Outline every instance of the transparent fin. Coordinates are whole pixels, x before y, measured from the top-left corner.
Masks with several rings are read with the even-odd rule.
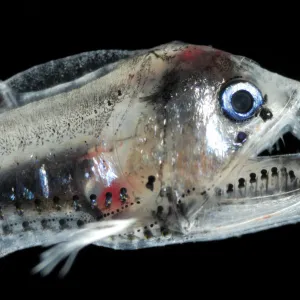
[[[61,269],[59,274],[62,278],[68,273],[79,251],[86,246],[113,235],[117,234],[121,232],[135,223],[135,219],[129,219],[125,220],[118,220],[104,221],[87,224],[85,227],[67,236],[66,237],[65,241],[62,241],[53,247],[49,249],[42,253],[41,258],[41,262],[37,266],[33,268],[32,273],[35,274],[40,272],[42,276],[45,276],[52,272],[52,271],[60,262],[66,258],[68,258],[62,269]]]
[[[39,91],[64,83],[72,81],[87,74],[95,71],[103,67],[129,57],[137,54],[140,51],[114,50],[99,50],[95,51],[90,51],[46,62],[35,66],[17,74],[6,80],[7,85],[13,89],[17,93],[23,93]]]
[[[0,113],[12,108],[19,106],[18,105],[18,101],[15,93],[14,92],[5,82],[1,81],[0,82]]]
[[[1,93],[3,105],[0,104],[0,113],[10,108],[21,106],[31,102],[40,100],[47,97],[53,96],[59,93],[69,91],[67,90],[77,88],[90,81],[101,77],[110,72],[118,66],[119,61],[137,55],[142,54],[146,50],[96,50],[82,53],[54,60],[35,66],[17,74],[0,83],[2,83]]]

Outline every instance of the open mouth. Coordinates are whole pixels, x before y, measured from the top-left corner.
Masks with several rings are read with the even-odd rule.
[[[281,136],[269,149],[264,150],[258,154],[258,157],[275,156],[283,155],[296,154],[300,154],[300,140],[289,131]]]

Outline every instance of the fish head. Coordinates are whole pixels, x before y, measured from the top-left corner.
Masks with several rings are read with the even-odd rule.
[[[275,153],[273,147],[282,136],[289,132],[296,137],[299,130],[297,126],[298,98],[298,83],[264,69],[256,63],[249,59],[206,47],[190,46],[179,55],[178,64],[167,76],[167,96],[155,98],[154,106],[157,113],[161,132],[165,132],[161,141],[165,146],[166,179],[170,175],[170,181],[179,186],[181,181],[185,187],[200,186],[204,188],[210,183],[218,185],[234,171],[241,172],[241,167],[252,165],[256,158],[262,156],[265,150],[269,151],[270,155]]]
[[[145,111],[140,116],[136,131],[139,140],[143,142],[143,146],[134,145],[132,155],[127,156],[127,170],[134,168],[140,178],[135,188],[141,199],[148,203],[149,211],[143,209],[144,214],[162,207],[167,211],[166,224],[175,231],[183,233],[185,239],[196,240],[224,238],[271,227],[294,220],[295,214],[290,217],[285,216],[298,203],[297,196],[299,188],[299,156],[293,143],[300,137],[298,120],[299,108],[299,83],[265,69],[250,59],[205,46],[181,45],[174,44],[155,49],[154,60],[149,66],[147,81],[144,85],[138,103],[145,105]],[[285,145],[285,137],[287,142],[293,145]],[[295,153],[288,153],[288,148]]]

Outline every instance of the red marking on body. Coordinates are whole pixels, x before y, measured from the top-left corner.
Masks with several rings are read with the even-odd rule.
[[[205,51],[198,47],[189,47],[179,54],[179,59],[181,59],[185,61],[193,61],[203,54],[204,52]]]
[[[224,54],[224,52],[220,50],[216,49],[218,50],[215,50],[215,54],[216,56],[220,56]]]
[[[98,192],[96,201],[98,209],[106,216],[111,216],[120,212],[130,207],[134,204],[134,190],[136,189],[136,185],[134,183],[135,179],[130,181],[130,175],[129,177],[126,171],[121,177],[117,177],[111,182],[109,186],[104,186],[104,183],[95,181],[95,187]],[[94,147],[84,156],[79,159],[84,161],[85,159],[93,161],[93,172],[97,177],[102,179],[107,182],[110,176],[108,173],[112,168],[113,173],[115,171],[113,166],[114,162],[111,167],[111,157],[105,158],[104,152],[110,152],[114,150],[110,148],[104,149],[100,147]],[[126,189],[126,199],[122,199],[121,195],[121,191],[122,187]],[[111,203],[107,206],[107,194],[111,192]],[[124,142],[119,142],[118,147],[122,146]],[[87,172],[90,170],[84,170]]]
[[[103,190],[99,196],[98,195],[97,202],[98,208],[105,214],[114,211],[114,213],[117,213],[117,210],[121,211],[125,209],[127,204],[128,208],[133,203],[132,190],[127,183],[121,180],[116,180],[111,183],[111,185],[103,189]],[[120,196],[120,192],[121,188],[126,188],[128,197],[125,202],[122,202]],[[107,192],[112,194],[112,199],[111,204],[108,208],[106,205],[106,196]]]

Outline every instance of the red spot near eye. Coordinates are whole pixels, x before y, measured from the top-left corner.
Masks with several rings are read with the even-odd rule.
[[[220,50],[216,50],[215,53],[216,56],[220,56],[224,54],[224,52]]]
[[[182,52],[179,56],[179,58],[185,61],[192,61],[194,60],[204,53],[204,50],[203,50],[199,48],[188,48]]]
[[[128,188],[128,185],[125,184],[119,181],[113,181],[110,186],[106,187],[98,197],[97,200],[98,208],[104,213],[113,211],[116,213],[117,209],[120,211],[125,208],[126,208],[126,205],[130,205],[131,199]],[[124,196],[123,201],[121,199],[121,188],[125,188],[126,192]],[[108,198],[111,202],[110,206],[106,206]]]

